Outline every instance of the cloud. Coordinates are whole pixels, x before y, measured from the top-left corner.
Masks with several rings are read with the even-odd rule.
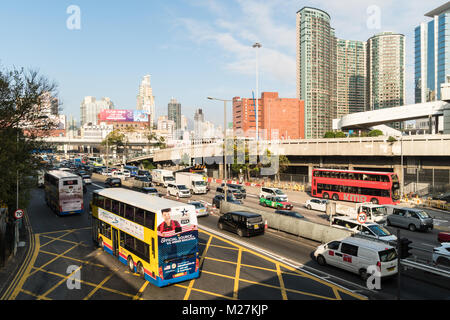
[[[275,19],[275,2],[264,2],[249,0],[236,0],[239,14],[231,18],[228,12],[222,14],[214,2],[202,1],[197,1],[195,5],[203,5],[215,15],[211,21],[205,21],[189,18],[179,18],[180,23],[187,31],[191,40],[198,44],[211,43],[216,43],[222,51],[228,54],[228,60],[223,61],[222,67],[229,71],[244,75],[254,75],[256,70],[256,52],[252,45],[256,42],[262,43],[262,48],[258,49],[258,63],[260,72],[265,78],[280,81],[285,84],[295,85],[295,13],[292,19],[293,25],[289,26],[278,23]]]

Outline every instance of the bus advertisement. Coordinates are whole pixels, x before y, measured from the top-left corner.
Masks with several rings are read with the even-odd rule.
[[[58,170],[53,170],[44,174],[45,201],[50,208],[59,215],[66,215],[82,213],[84,208],[83,203],[83,187],[82,178],[79,176],[69,172]]]
[[[198,225],[194,206],[167,199],[156,197],[131,190],[119,188],[94,190],[90,208],[92,216],[92,233],[93,239],[102,248],[128,266],[130,272],[138,273],[146,280],[159,287],[197,278],[199,274]]]
[[[397,174],[390,172],[360,171],[349,170],[321,169],[313,169],[311,189],[311,196],[320,198],[356,202],[371,202],[374,204],[395,204],[399,203],[400,197],[400,186]]]

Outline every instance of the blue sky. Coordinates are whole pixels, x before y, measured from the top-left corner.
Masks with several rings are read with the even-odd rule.
[[[406,62],[407,66],[406,87],[407,103],[413,103],[413,81],[414,29],[420,22],[429,20],[423,14],[445,3],[441,1],[338,0],[334,1],[250,0],[181,0],[159,1],[155,0],[117,1],[47,0],[33,1],[3,1],[0,5],[0,64],[7,68],[14,66],[36,69],[58,84],[63,113],[79,119],[80,104],[84,96],[110,97],[117,108],[131,109],[135,108],[139,83],[144,75],[150,74],[156,105],[157,116],[167,114],[167,104],[172,96],[182,103],[182,113],[192,120],[195,108],[203,108],[206,119],[219,125],[223,123],[223,103],[206,100],[207,96],[230,99],[235,96],[250,97],[255,89],[255,50],[250,46],[257,41],[263,45],[259,52],[260,91],[278,91],[281,97],[295,97],[296,12],[304,6],[312,6],[328,12],[337,37],[345,39],[364,40],[379,32],[392,31],[406,34]],[[81,30],[69,30],[65,24],[70,15],[66,12],[69,5],[77,5],[81,12]],[[368,27],[367,23],[373,4],[379,9],[379,27]]]

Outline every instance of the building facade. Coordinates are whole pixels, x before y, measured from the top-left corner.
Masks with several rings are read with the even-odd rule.
[[[367,40],[367,111],[400,106],[405,105],[405,35],[391,32],[384,32],[373,36]]]
[[[81,104],[80,109],[81,120],[80,124],[81,126],[86,125],[98,125],[98,115],[100,111],[110,109],[114,109],[114,104],[109,98],[105,97],[100,100],[96,100],[96,97],[88,96],[84,98]]]
[[[422,103],[439,100],[441,99],[440,86],[445,82],[446,76],[450,74],[450,2],[447,3],[425,14],[425,16],[432,19],[427,22],[423,22],[415,28],[415,96],[415,103]]]
[[[297,12],[296,20],[297,52],[297,98],[304,101],[304,138],[322,138],[327,131],[331,131],[332,127],[332,120],[336,115],[336,41],[334,29],[330,25],[330,17],[326,12],[315,8],[305,7]]]
[[[366,42],[362,41],[358,41],[337,39],[336,52],[337,63],[336,66],[336,89],[337,101],[336,118],[340,118],[350,113],[360,112],[364,112],[366,108]]]
[[[305,109],[304,102],[295,98],[279,98],[278,92],[263,92],[259,100],[258,105],[260,114],[259,119],[259,135],[260,139],[303,139],[305,134],[304,125],[304,117]],[[255,101],[251,98],[247,98],[233,97],[233,130],[236,135],[248,137],[255,137],[256,124],[255,119]]]
[[[168,120],[170,120],[174,121],[175,127],[174,129],[177,130],[181,129],[181,105],[175,98],[171,98],[171,99],[168,105]]]
[[[143,79],[139,87],[139,93],[137,96],[137,110],[141,110],[148,113],[150,118],[150,123],[152,124],[156,121],[155,114],[155,98],[154,98],[150,80],[151,75],[147,75],[143,77]]]

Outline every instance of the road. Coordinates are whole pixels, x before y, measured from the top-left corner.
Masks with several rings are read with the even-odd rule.
[[[91,240],[90,219],[88,214],[66,217],[57,217],[45,204],[43,190],[37,189],[32,192],[32,197],[28,212],[33,234],[35,241],[33,258],[24,273],[20,285],[14,288],[12,298],[19,299],[50,299],[61,300],[84,299],[129,299],[174,300],[216,299],[227,300],[249,299],[253,300],[348,299],[396,299],[397,281],[394,279],[383,281],[381,290],[368,290],[366,285],[358,276],[330,266],[319,266],[311,256],[318,244],[314,242],[270,230],[261,236],[240,239],[237,235],[217,230],[218,216],[213,214],[207,217],[199,218],[199,247],[202,257],[200,278],[190,282],[180,283],[164,288],[158,288],[148,284],[135,274],[131,274],[118,260],[95,246]],[[406,275],[402,280],[401,299],[450,299],[450,286],[426,283]],[[89,186],[84,198],[84,204],[86,209],[92,196],[92,190],[105,187],[102,182],[94,180],[94,184]],[[309,219],[322,219],[319,213],[304,209],[300,209]],[[256,198],[250,196],[244,203],[261,210]],[[201,199],[211,203],[212,191],[209,195],[195,196],[191,199]]]

